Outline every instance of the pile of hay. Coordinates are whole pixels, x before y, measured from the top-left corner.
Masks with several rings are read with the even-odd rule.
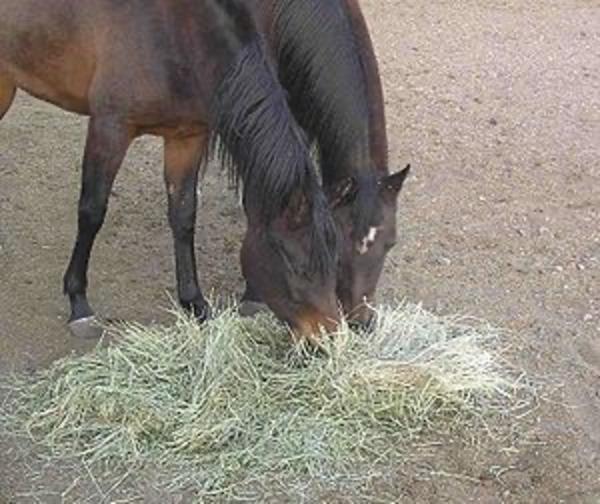
[[[453,424],[510,408],[524,386],[522,377],[506,366],[501,356],[502,334],[485,324],[434,316],[417,306],[405,304],[380,310],[377,327],[371,335],[355,334],[346,328],[325,344],[325,351],[314,357],[301,348],[292,348],[285,330],[268,316],[242,320],[233,308],[221,310],[213,320],[200,327],[179,313],[173,325],[145,327],[130,325],[112,329],[116,343],[101,346],[86,356],[65,358],[32,378],[11,378],[9,400],[0,414],[0,427],[25,433],[46,448],[53,457],[80,456],[88,463],[107,463],[114,468],[148,463],[164,468],[169,485],[179,488],[191,485],[201,493],[230,493],[272,481],[327,480],[360,477],[361,471],[392,459],[408,439],[441,425]]]

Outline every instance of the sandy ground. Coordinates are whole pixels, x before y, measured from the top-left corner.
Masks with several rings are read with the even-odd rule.
[[[415,174],[403,192],[400,214],[400,242],[388,262],[380,290],[381,298],[406,297],[440,313],[468,313],[513,331],[521,349],[520,359],[529,371],[558,384],[551,400],[542,402],[526,440],[505,451],[492,445],[468,450],[454,444],[416,450],[412,464],[399,466],[393,481],[380,488],[381,501],[432,502],[481,502],[600,503],[600,2],[596,0],[466,0],[426,2],[419,0],[363,0],[380,62],[386,91],[391,168],[412,162]],[[0,371],[40,367],[72,351],[85,351],[85,345],[72,339],[65,329],[66,303],[61,294],[61,279],[72,245],[85,121],[22,95],[0,125]],[[168,317],[162,310],[174,285],[172,252],[161,173],[161,143],[154,139],[142,139],[131,150],[116,185],[107,223],[94,250],[91,271],[91,299],[100,314],[145,322]],[[234,196],[216,168],[205,179],[198,231],[201,278],[206,290],[239,295],[242,288],[237,256],[243,221]],[[33,475],[20,448],[0,443],[0,502],[36,502],[33,493],[61,477]],[[61,502],[60,496],[38,493],[37,502]],[[169,498],[146,496],[144,502],[169,502]]]

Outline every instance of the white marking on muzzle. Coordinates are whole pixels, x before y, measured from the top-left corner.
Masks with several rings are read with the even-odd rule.
[[[378,232],[378,228],[374,227],[371,227],[367,235],[363,239],[361,243],[357,248],[360,255],[363,255],[367,253],[371,245],[375,242]]]

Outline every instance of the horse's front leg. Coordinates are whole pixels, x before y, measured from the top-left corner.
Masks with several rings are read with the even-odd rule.
[[[64,293],[69,296],[71,311],[69,326],[74,335],[81,337],[98,337],[102,330],[96,325],[93,312],[87,300],[87,274],[89,259],[95,238],[104,221],[110,193],[114,180],[133,137],[132,131],[119,118],[109,117],[92,117],[89,122],[82,171],[81,193],[79,203],[77,236],[71,259],[64,278]]]
[[[268,307],[261,298],[247,282],[246,287],[239,306],[239,314],[245,317],[252,317],[260,313],[267,313],[270,311]]]
[[[175,254],[177,287],[179,300],[183,308],[189,311],[202,322],[209,316],[209,307],[198,284],[194,244],[195,223],[196,219],[198,174],[207,146],[207,134],[182,138],[165,138],[165,180],[168,196],[168,210],[169,222],[173,233]]]

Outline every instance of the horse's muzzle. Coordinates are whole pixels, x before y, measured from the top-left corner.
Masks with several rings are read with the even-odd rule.
[[[320,344],[321,336],[325,333],[334,333],[338,328],[340,320],[338,315],[332,316],[327,316],[317,311],[313,311],[300,316],[296,320],[289,322],[294,336],[297,341],[306,341],[318,345]]]

